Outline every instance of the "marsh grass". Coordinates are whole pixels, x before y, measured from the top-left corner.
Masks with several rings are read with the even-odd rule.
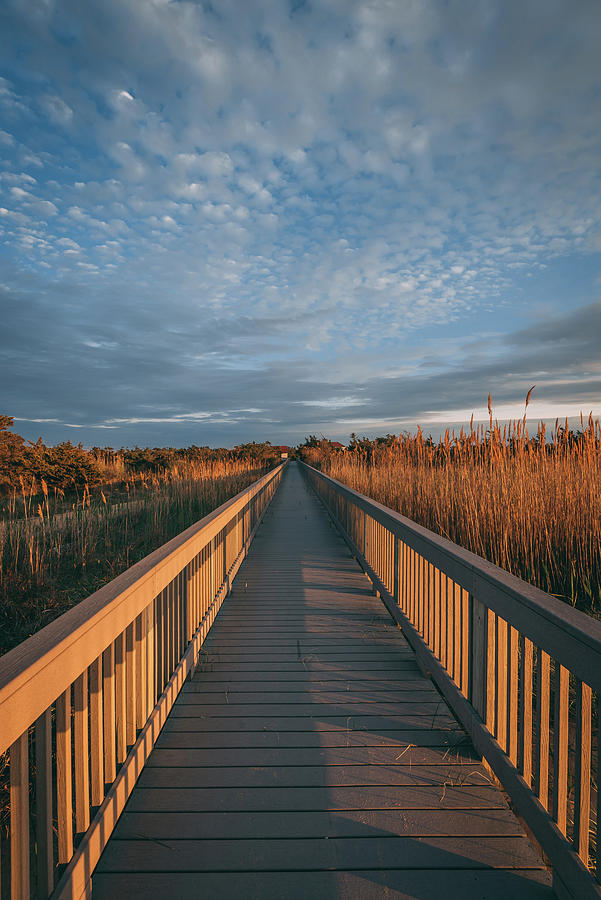
[[[159,474],[143,474],[91,491],[86,487],[69,503],[60,491],[49,490],[46,484],[30,486],[21,480],[21,490],[5,500],[4,519],[0,523],[0,653],[6,652],[149,553],[207,514],[258,478],[267,470],[253,459],[224,459],[192,462]]]
[[[576,435],[557,421],[553,433],[548,437],[542,423],[534,436],[529,436],[524,419],[502,427],[492,420],[492,411],[489,428],[470,426],[469,432],[447,433],[436,443],[421,434],[392,437],[380,443],[364,442],[348,453],[324,453],[318,448],[305,452],[305,458],[338,480],[578,608],[601,617],[601,425],[591,417]]]

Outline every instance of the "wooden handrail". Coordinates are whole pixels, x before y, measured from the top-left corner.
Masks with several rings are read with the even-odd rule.
[[[33,870],[37,897],[46,899],[53,891],[58,864],[70,864],[60,888],[60,896],[81,896],[83,871],[89,881],[91,844],[96,860],[110,833],[107,823],[123,805],[137,777],[140,760],[146,758],[186,675],[194,668],[200,648],[281,478],[284,463],[123,573],[0,659],[0,754],[10,751],[10,893],[12,900],[30,897]],[[35,860],[30,839],[30,784],[35,784]],[[53,847],[53,828],[58,834],[58,860]],[[100,807],[90,826],[91,814]],[[53,795],[57,814],[53,820]]]
[[[601,763],[599,734],[593,735],[593,704],[601,694],[601,623],[304,463],[304,473],[416,652],[421,667],[430,674],[551,861],[558,896],[601,899],[600,794],[596,786]],[[596,847],[593,861],[591,833]],[[597,810],[590,809],[596,794]]]

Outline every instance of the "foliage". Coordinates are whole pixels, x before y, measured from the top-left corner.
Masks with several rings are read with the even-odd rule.
[[[30,491],[41,488],[41,482],[62,491],[83,489],[85,486],[90,487],[100,482],[102,472],[92,453],[85,451],[81,444],[73,445],[70,441],[51,447],[46,446],[41,439],[34,443],[25,441],[20,435],[12,433],[8,429],[13,427],[14,421],[12,417],[0,415],[0,490],[6,493],[12,490]]]
[[[14,418],[0,414],[0,486],[17,484],[20,476],[26,473],[25,460],[25,442],[22,437],[9,431],[14,425]]]
[[[143,479],[152,474],[158,475],[170,473],[182,477],[193,475],[196,465],[227,460],[251,460],[257,465],[272,465],[279,457],[279,452],[268,442],[242,444],[230,450],[195,445],[185,448],[161,447],[114,450],[110,447],[85,450],[81,444],[75,445],[67,441],[52,447],[44,444],[41,439],[36,442],[25,441],[21,436],[10,431],[15,423],[12,417],[0,415],[0,495],[28,497],[34,506],[43,501],[44,484],[58,495],[62,494],[79,499],[80,495],[101,484],[107,494],[110,488],[121,493],[132,480]]]

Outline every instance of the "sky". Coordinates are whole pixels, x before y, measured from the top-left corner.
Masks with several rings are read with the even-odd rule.
[[[15,429],[28,438],[111,446],[208,444],[222,447],[252,440],[296,444],[312,433],[347,441],[350,432],[372,435],[487,417],[488,391],[498,418],[522,415],[526,392],[536,383],[529,410],[534,418],[601,414],[601,8],[596,0],[221,0],[3,0],[0,9],[0,412],[15,417]]]

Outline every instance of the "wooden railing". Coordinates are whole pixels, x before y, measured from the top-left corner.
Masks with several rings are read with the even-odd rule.
[[[194,670],[204,640],[280,480],[284,466],[280,466],[166,544],[0,659],[0,755],[8,752],[10,772],[10,833],[1,882],[13,900],[35,897],[78,898],[89,893],[91,874],[186,677]]]
[[[599,696],[601,692],[601,623],[316,470],[303,465],[306,476],[414,649],[423,670],[428,672],[496,776],[553,867],[555,894],[577,900],[601,897],[598,885],[601,877],[599,764]]]

